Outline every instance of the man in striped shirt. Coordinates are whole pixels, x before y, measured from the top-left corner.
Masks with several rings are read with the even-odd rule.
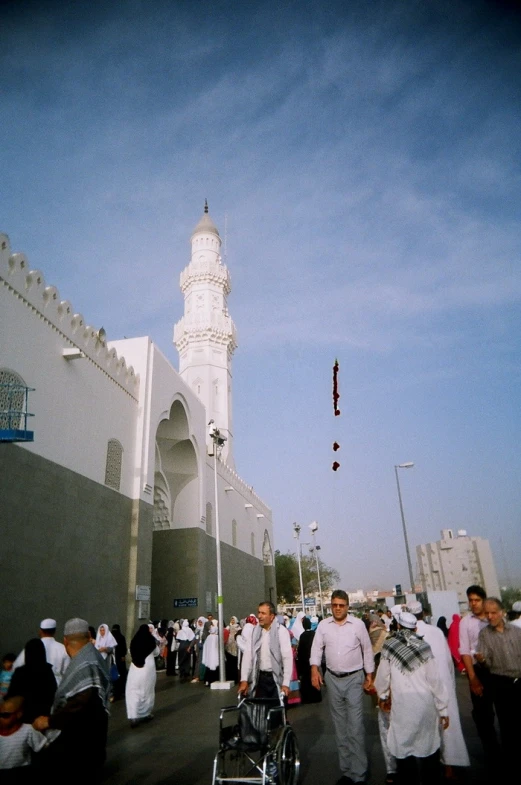
[[[486,599],[484,608],[489,624],[479,632],[477,659],[486,666],[490,673],[492,698],[498,719],[503,757],[507,771],[511,771],[515,761],[517,745],[521,736],[521,630],[506,620],[503,602],[497,598],[491,597]]]

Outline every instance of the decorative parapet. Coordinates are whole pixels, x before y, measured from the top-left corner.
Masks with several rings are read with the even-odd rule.
[[[237,348],[237,335],[235,326],[230,316],[214,311],[211,315],[203,314],[196,314],[182,317],[174,327],[173,340],[179,352],[183,351],[189,343],[211,340],[227,347],[231,353]]]
[[[219,475],[226,481],[227,479],[243,496],[255,509],[264,515],[267,520],[271,521],[272,515],[272,511],[253,490],[253,487],[246,484],[237,473],[237,472],[219,458],[217,466]],[[213,458],[212,461],[213,468]]]
[[[180,287],[183,295],[192,283],[211,282],[216,283],[223,287],[226,294],[229,294],[231,290],[231,277],[227,266],[216,260],[207,259],[203,260],[192,260],[184,270],[180,273]]]
[[[68,300],[61,300],[57,288],[46,284],[43,274],[37,270],[30,270],[27,258],[21,253],[12,254],[7,234],[0,234],[0,283],[13,292],[28,307],[38,314],[43,321],[52,326],[64,339],[64,350],[77,349],[78,355],[90,361],[133,398],[138,401],[139,379],[132,366],[128,366],[124,357],[119,357],[115,349],[108,346],[103,328],[98,329],[86,324],[82,315],[75,312],[71,304]],[[72,356],[70,352],[65,351],[63,357]]]

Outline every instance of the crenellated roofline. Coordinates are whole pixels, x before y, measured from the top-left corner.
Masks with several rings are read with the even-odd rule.
[[[63,353],[64,360],[75,358],[85,358],[91,362],[134,399],[138,401],[139,379],[132,366],[128,366],[124,357],[118,355],[115,349],[110,347],[106,339],[105,331],[86,324],[83,315],[75,313],[70,301],[61,300],[57,287],[46,284],[42,271],[30,269],[27,258],[23,253],[11,253],[9,238],[6,234],[0,233],[0,284],[7,287],[29,308],[36,312],[40,318],[58,332],[64,338]]]

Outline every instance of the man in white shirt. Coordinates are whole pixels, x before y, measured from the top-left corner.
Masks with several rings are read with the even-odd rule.
[[[279,624],[276,619],[276,610],[273,603],[267,601],[261,603],[258,608],[258,625],[253,627],[250,643],[244,650],[241,665],[241,679],[238,690],[239,694],[252,697],[277,700],[281,692],[286,696],[288,695],[293,665],[293,657],[289,632],[284,625]]]
[[[332,616],[321,621],[316,630],[310,657],[312,686],[320,690],[324,680],[327,687],[329,707],[334,727],[340,767],[342,775],[336,785],[348,785],[352,783],[365,783],[367,774],[367,758],[363,717],[363,691],[372,689],[375,666],[371,643],[365,624],[359,619],[349,614],[349,602],[347,592],[336,589],[332,594],[331,601]],[[323,654],[325,654],[326,671],[323,675],[320,670]]]
[[[430,646],[415,634],[417,623],[416,616],[403,611],[398,618],[398,631],[384,642],[375,683],[381,710],[391,711],[387,742],[390,753],[397,759],[400,785],[416,785],[420,781],[425,785],[434,785],[439,782],[439,750],[441,742],[440,724],[445,731],[449,726],[448,709],[448,695],[442,681]]]
[[[462,731],[456,692],[456,686],[453,659],[445,636],[441,629],[425,622],[423,608],[420,602],[414,601],[408,604],[407,608],[417,619],[416,635],[421,638],[430,646],[442,681],[447,691],[448,697],[448,705],[447,714],[449,718],[449,726],[441,736],[441,762],[445,767],[445,775],[447,779],[455,776],[452,767],[470,767],[470,761]]]
[[[47,662],[52,665],[57,684],[59,685],[69,664],[70,659],[63,644],[55,640],[55,636],[57,624],[56,620],[50,618],[46,618],[40,622],[39,636],[45,646]],[[15,661],[13,669],[25,664],[25,651],[22,650]]]
[[[472,715],[483,749],[487,775],[491,779],[497,775],[497,762],[500,758],[500,748],[494,724],[495,715],[492,697],[492,688],[490,674],[486,668],[476,660],[475,653],[479,651],[478,642],[480,631],[488,626],[488,620],[484,607],[486,592],[482,587],[474,585],[467,588],[466,592],[471,613],[462,618],[459,629],[460,637],[459,651],[465,666],[469,682],[471,699],[473,708]]]
[[[512,606],[512,618],[509,618],[511,624],[521,628],[521,601],[515,601]]]

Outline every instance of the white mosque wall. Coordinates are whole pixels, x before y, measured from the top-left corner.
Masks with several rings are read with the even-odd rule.
[[[206,416],[204,406],[200,400],[190,389],[172,365],[150,338],[144,337],[111,342],[111,346],[126,356],[136,370],[139,377],[139,405],[136,452],[138,462],[136,466],[134,495],[150,502],[153,496],[156,466],[156,438],[161,424],[169,421],[174,403],[182,406],[186,421],[186,431],[171,435],[178,438],[188,438],[193,448],[197,465],[197,475],[202,481],[191,483],[177,494],[173,512],[172,528],[201,526],[205,508],[204,468],[206,432]]]
[[[11,254],[6,235],[0,235],[0,334],[2,338],[0,366],[19,374],[27,386],[35,390],[29,394],[29,411],[35,415],[29,419],[28,426],[34,433],[34,441],[20,445],[25,449],[104,485],[109,440],[116,439],[123,448],[119,492],[131,497],[134,474],[135,427],[138,408],[138,379],[126,360],[108,347],[104,339],[96,329],[85,325],[84,320],[67,301],[62,301],[55,287],[47,286],[41,272],[28,272],[30,266],[23,254]],[[65,359],[64,350],[77,352],[77,359]]]
[[[247,485],[232,468],[219,459],[217,465],[218,483],[218,496],[220,539],[225,543],[259,559],[263,560],[263,546],[266,530],[271,544],[271,564],[273,555],[273,528],[271,511],[254,491],[252,487]],[[208,500],[213,507],[212,535],[215,536],[215,481],[214,458],[208,456],[206,470],[207,474]]]

